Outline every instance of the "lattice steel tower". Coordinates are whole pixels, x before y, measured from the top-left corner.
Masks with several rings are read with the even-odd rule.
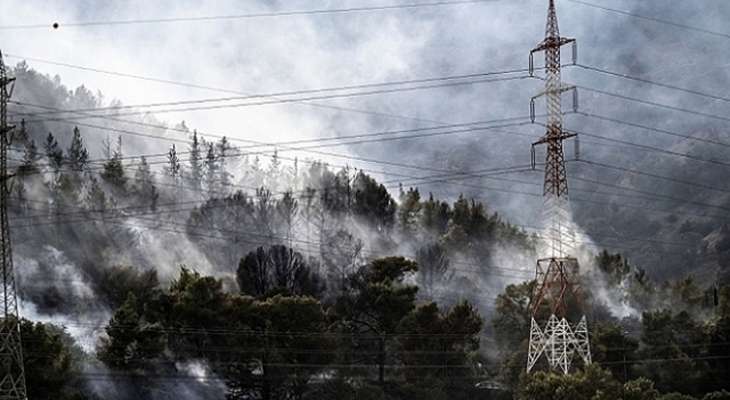
[[[8,182],[10,178],[7,169],[7,153],[13,127],[7,124],[7,104],[12,91],[12,84],[15,78],[9,78],[0,52],[0,251],[2,274],[2,311],[0,325],[0,372],[2,376],[0,383],[0,400],[8,400],[27,399],[22,348],[21,342],[19,317],[9,229],[8,212],[9,187]]]
[[[547,148],[546,155],[544,185],[544,215],[549,256],[538,260],[536,268],[536,284],[531,300],[531,321],[527,369],[530,373],[544,353],[549,367],[567,374],[570,370],[572,360],[576,354],[588,365],[591,361],[587,324],[584,315],[574,329],[567,320],[571,297],[574,301],[579,298],[578,261],[569,254],[574,248],[574,239],[572,231],[563,141],[577,135],[568,133],[563,129],[561,96],[565,91],[573,91],[574,109],[578,106],[575,86],[565,85],[561,82],[561,47],[567,44],[573,44],[573,63],[576,56],[575,39],[560,37],[554,0],[549,0],[545,39],[530,53],[530,74],[534,68],[533,56],[536,52],[545,51],[545,90],[531,99],[531,115],[534,123],[535,98],[546,96],[547,112],[546,134],[532,146],[532,158],[534,167],[535,146],[545,144]],[[541,329],[537,321],[548,315],[545,330]]]

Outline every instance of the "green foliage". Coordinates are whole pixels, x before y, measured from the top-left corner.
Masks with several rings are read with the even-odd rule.
[[[67,162],[70,169],[78,173],[84,170],[87,165],[89,156],[87,149],[86,149],[78,127],[74,127],[72,139],[71,143],[67,151]]]
[[[428,386],[439,385],[438,391],[443,395],[447,392],[453,398],[466,398],[468,388],[476,383],[475,367],[472,362],[479,347],[479,337],[483,322],[475,308],[468,303],[462,302],[451,308],[448,313],[441,313],[435,303],[429,303],[415,309],[400,322],[398,330],[399,334],[396,350],[406,380],[418,387],[424,388]],[[443,368],[422,368],[422,366],[443,366]]]
[[[419,287],[407,284],[403,281],[407,275],[416,271],[418,266],[414,262],[401,257],[387,257],[374,260],[351,279],[351,292],[343,294],[336,301],[335,310],[345,330],[353,335],[353,339],[348,345],[355,349],[365,349],[371,356],[363,357],[379,365],[378,380],[382,385],[385,380],[384,368],[387,361],[387,348],[390,344],[388,340],[405,316],[415,308],[415,297]]]
[[[729,392],[725,390],[721,390],[723,391],[714,392],[706,394],[702,399],[703,400],[730,400],[730,392]]]
[[[411,236],[417,231],[418,216],[421,210],[420,195],[418,189],[410,188],[405,192],[401,187],[400,200],[397,213],[398,222],[404,234]]]
[[[528,332],[530,324],[530,313],[529,304],[534,285],[531,281],[515,285],[508,285],[505,289],[504,293],[499,294],[495,301],[495,315],[492,322],[494,328],[495,336],[500,348],[507,352],[515,351],[520,345],[525,338],[521,336],[515,335],[515,332]]]
[[[143,311],[145,303],[137,298],[134,294],[129,293],[127,299],[115,312],[106,329],[107,337],[102,338],[98,351],[99,359],[109,366],[119,369],[132,371],[143,370],[154,366],[151,361],[159,358],[164,348],[163,337],[159,329],[160,327],[158,323],[146,320]]]
[[[593,361],[606,367],[613,375],[617,379],[623,381],[630,379],[633,375],[633,365],[635,365],[636,354],[639,344],[635,339],[631,338],[621,325],[611,322],[601,322],[591,326],[592,333],[591,342],[591,346]]]
[[[670,394],[666,394],[659,397],[658,400],[696,400],[694,397],[687,395],[679,393],[668,393]]]
[[[54,170],[58,171],[63,163],[64,157],[63,152],[53,134],[49,132],[47,136],[45,141],[44,148],[45,154],[48,159],[49,163]]]
[[[432,194],[430,192],[428,201],[423,202],[421,216],[421,224],[427,233],[439,236],[446,232],[451,215],[451,210],[448,203],[435,200]]]
[[[159,197],[159,193],[156,186],[154,177],[146,158],[142,156],[134,178],[134,183],[132,186],[132,191],[136,196],[141,204],[148,205],[150,210],[155,211]]]
[[[622,400],[657,400],[660,394],[658,390],[654,388],[654,384],[651,380],[642,377],[625,383],[623,389],[623,393]]]
[[[384,185],[378,183],[371,177],[360,171],[355,178],[353,185],[354,193],[354,201],[352,207],[353,214],[371,223],[379,231],[386,231],[392,227],[397,206],[395,202],[390,195]]]
[[[75,345],[72,338],[62,329],[52,325],[38,322],[34,323],[27,320],[21,320],[21,340],[25,350],[24,359],[28,397],[34,399],[48,399],[69,400],[82,399],[83,380],[80,364],[84,356],[82,350]]]
[[[122,161],[122,156],[120,152],[115,152],[110,159],[105,162],[103,166],[103,170],[101,174],[102,179],[111,187],[119,192],[120,192],[125,188],[127,181],[125,170]]]
[[[138,299],[150,299],[155,297],[159,292],[159,281],[155,270],[141,271],[133,266],[114,266],[108,269],[103,269],[97,268],[89,269],[90,273],[95,274],[94,281],[95,290],[104,302],[114,308],[120,307],[127,300],[130,293]]]
[[[576,373],[567,375],[561,375],[553,373],[539,372],[524,376],[517,395],[517,400],[612,400],[621,398],[621,385],[613,379],[610,373],[595,365],[591,365]]]
[[[660,368],[650,362],[639,365],[640,374],[653,380],[659,389],[664,392],[685,390],[689,389],[694,391],[699,390],[703,376],[707,374],[705,361],[694,359],[701,358],[702,347],[696,345],[705,342],[702,327],[685,311],[673,315],[669,310],[653,312],[644,312],[642,319],[643,327],[641,341],[643,346],[639,353],[639,358],[649,360],[663,360]]]

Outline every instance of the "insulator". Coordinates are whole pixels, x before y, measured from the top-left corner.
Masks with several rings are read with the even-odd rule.
[[[529,72],[529,76],[534,76],[534,52],[530,52],[529,57],[529,69],[528,67]]]
[[[532,123],[535,123],[535,101],[533,97],[530,102],[530,118]]]
[[[577,43],[578,42],[574,41],[572,43],[572,64],[575,65],[577,64],[578,52]]]

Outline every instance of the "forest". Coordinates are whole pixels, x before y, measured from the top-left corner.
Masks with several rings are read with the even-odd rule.
[[[446,200],[394,182],[380,182],[365,171],[313,159],[288,158],[285,150],[247,150],[225,138],[209,139],[180,122],[165,149],[145,158],[121,133],[98,138],[72,121],[66,125],[18,124],[9,156],[14,169],[10,208],[22,317],[21,331],[30,399],[155,399],[178,398],[277,399],[526,399],[730,400],[730,279],[721,273],[712,285],[692,278],[660,279],[645,272],[649,266],[633,265],[621,252],[581,248],[581,307],[591,326],[593,363],[568,376],[545,372],[524,374],[535,261],[540,235],[512,224],[487,203],[464,195]],[[13,70],[19,81],[55,102],[98,104],[102,100],[83,87],[73,91],[21,64]],[[728,248],[720,239],[714,245]]]

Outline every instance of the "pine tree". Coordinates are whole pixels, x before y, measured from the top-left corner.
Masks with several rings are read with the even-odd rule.
[[[291,237],[297,215],[299,210],[298,201],[293,195],[291,191],[286,191],[281,199],[276,204],[276,210],[281,224],[283,224],[287,241],[289,242],[289,246],[291,246]]]
[[[80,134],[78,127],[74,127],[72,140],[67,152],[67,161],[70,169],[78,173],[82,171],[87,166],[89,154],[84,145],[83,140]]]
[[[196,129],[193,132],[192,142],[190,148],[190,178],[189,176],[191,187],[195,190],[200,191],[202,187],[202,179],[203,177],[201,151],[201,146]]]
[[[172,182],[176,184],[178,179],[181,174],[181,166],[179,158],[177,154],[175,145],[173,144],[170,149],[167,156],[167,164],[165,167],[165,171],[166,175],[170,177]]]
[[[117,190],[121,190],[125,188],[127,181],[127,179],[122,161],[122,146],[121,135],[118,139],[118,145],[111,158],[104,164],[101,176],[107,183]]]
[[[21,124],[20,128],[14,136],[12,141],[18,142],[24,145],[28,142],[29,138],[29,136],[26,128],[25,119],[21,119]]]
[[[31,140],[26,141],[24,147],[23,159],[21,164],[18,169],[18,175],[21,176],[30,175],[37,172],[38,168],[36,164],[40,156],[36,144],[34,140],[30,139]]]
[[[57,141],[51,132],[49,132],[44,145],[45,154],[48,159],[49,163],[54,170],[58,171],[63,163],[63,151],[61,150]]]
[[[231,149],[228,139],[224,136],[222,137],[217,145],[218,157],[218,166],[220,187],[225,191],[230,184],[230,175],[227,169],[227,158]]]
[[[140,164],[135,174],[135,191],[142,201],[149,204],[151,210],[155,211],[159,194],[155,185],[154,178],[149,165],[143,155],[141,158]]]
[[[250,181],[249,185],[255,187],[259,187],[264,184],[263,173],[259,156],[257,154],[249,167],[250,171]]]
[[[206,176],[205,180],[209,198],[215,198],[219,191],[218,189],[220,185],[218,181],[218,177],[219,163],[215,153],[215,148],[212,143],[208,144],[208,148],[205,160],[205,168]]]
[[[266,173],[266,181],[265,183],[268,188],[274,192],[277,192],[279,189],[280,180],[281,176],[281,161],[278,155],[278,150],[274,149],[274,155],[273,153],[269,167]]]
[[[418,219],[422,206],[418,189],[410,188],[406,193],[401,186],[400,195],[400,204],[398,208],[398,221],[403,232],[408,235],[412,235],[416,232]]]
[[[173,191],[172,196],[173,201],[177,201],[179,194],[177,188],[180,183],[180,179],[182,175],[182,169],[178,155],[177,156],[176,146],[173,144],[170,149],[167,156],[167,164],[164,168],[164,172],[170,183],[173,187]]]

